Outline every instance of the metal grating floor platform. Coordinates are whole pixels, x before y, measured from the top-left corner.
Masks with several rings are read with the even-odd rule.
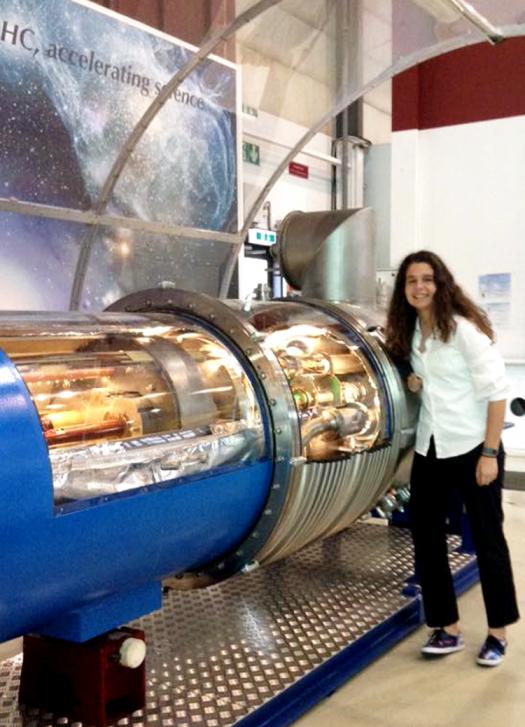
[[[147,632],[147,708],[115,723],[120,726],[205,727],[257,724],[257,714],[277,697],[285,695],[310,675],[318,675],[323,667],[401,610],[419,599],[401,594],[405,581],[411,574],[411,544],[409,531],[360,521],[346,531],[327,540],[310,546],[291,558],[207,589],[194,591],[169,591],[165,596],[163,610],[136,623]],[[0,727],[89,727],[60,716],[27,711],[21,714],[17,702],[21,655],[0,663]],[[471,555],[451,553],[453,570],[459,572],[474,561]],[[287,717],[270,723],[284,725],[308,707],[307,703]],[[459,538],[451,537],[451,549],[459,545]]]

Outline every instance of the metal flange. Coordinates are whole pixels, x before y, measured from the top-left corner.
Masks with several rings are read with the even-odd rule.
[[[300,298],[300,302],[313,307],[327,311],[342,322],[362,339],[371,354],[371,361],[386,384],[387,404],[391,420],[390,424],[392,445],[400,450],[401,455],[414,445],[418,408],[417,398],[405,389],[396,368],[386,350],[380,332],[380,325],[368,318],[366,311],[347,303],[334,303],[327,301]]]
[[[251,376],[255,383],[264,418],[269,425],[267,429],[274,465],[272,479],[266,502],[258,520],[249,534],[233,551],[200,569],[199,573],[188,574],[183,577],[183,588],[219,581],[239,571],[251,570],[258,565],[257,556],[269,539],[278,522],[285,503],[292,470],[300,454],[300,432],[291,390],[275,355],[269,350],[263,350],[261,342],[264,338],[252,325],[219,300],[205,294],[177,289],[150,289],[128,295],[107,308],[108,312],[123,312],[147,314],[176,314],[203,324],[233,344],[239,358],[248,362]]]

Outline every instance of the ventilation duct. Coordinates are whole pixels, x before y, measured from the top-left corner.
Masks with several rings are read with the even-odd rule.
[[[282,273],[291,286],[299,290],[307,297],[335,301],[344,301],[361,305],[372,305],[376,302],[374,216],[371,207],[334,211],[312,212],[291,212],[284,219],[280,230],[277,251]]]

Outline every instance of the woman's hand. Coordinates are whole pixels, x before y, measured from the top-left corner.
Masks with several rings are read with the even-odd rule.
[[[476,469],[476,481],[479,486],[485,486],[490,484],[497,478],[498,472],[498,463],[495,457],[480,456]]]
[[[422,379],[416,373],[411,373],[407,378],[407,387],[412,393],[416,393],[420,391],[422,387],[423,383]]]

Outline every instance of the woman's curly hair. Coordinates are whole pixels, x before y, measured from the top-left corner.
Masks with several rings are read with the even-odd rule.
[[[408,303],[405,293],[406,274],[409,266],[414,263],[427,263],[433,269],[436,288],[434,303],[435,326],[442,340],[446,343],[455,329],[454,315],[458,314],[469,320],[482,332],[494,341],[493,329],[487,316],[462,290],[456,283],[451,273],[439,256],[429,251],[423,250],[407,255],[399,267],[392,296],[389,307],[386,326],[386,345],[394,357],[401,359],[408,359],[417,316],[416,310]]]

